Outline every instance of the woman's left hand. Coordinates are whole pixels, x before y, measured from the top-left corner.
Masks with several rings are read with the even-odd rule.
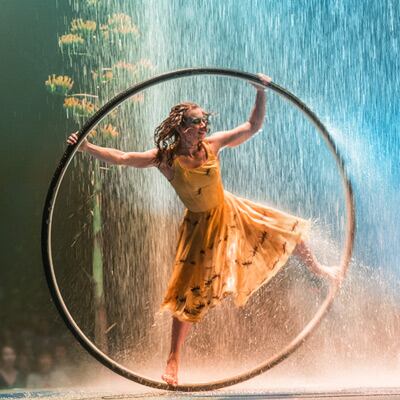
[[[263,83],[266,85],[270,85],[269,84],[272,80],[272,78],[266,75],[261,73],[257,73],[257,75],[262,82]],[[252,85],[258,90],[265,90],[265,87],[258,84],[254,83],[251,82],[251,86]]]

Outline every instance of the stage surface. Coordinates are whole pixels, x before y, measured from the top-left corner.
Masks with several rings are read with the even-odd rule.
[[[277,399],[281,400],[288,399],[292,400],[297,399],[325,399],[323,400],[336,399],[344,400],[351,399],[371,399],[375,400],[400,399],[400,387],[395,388],[361,388],[326,391],[308,391],[296,390],[290,391],[286,390],[262,391],[255,392],[247,391],[221,390],[206,392],[198,392],[192,393],[165,391],[119,392],[115,390],[97,392],[93,389],[77,390],[18,390],[0,391],[0,398],[34,398],[60,400],[71,399],[88,400],[141,399],[152,400],[163,398],[174,400],[193,398],[193,399],[222,400],[229,400],[252,399],[256,400],[263,399],[272,400]]]

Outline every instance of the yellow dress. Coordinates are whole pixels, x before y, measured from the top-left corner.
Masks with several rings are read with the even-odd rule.
[[[210,308],[214,307],[229,294],[234,294],[234,303],[239,307],[245,305],[249,297],[261,286],[269,281],[287,261],[298,242],[304,238],[308,231],[311,222],[232,194],[224,189],[221,178],[219,160],[212,151],[207,141],[203,140],[208,160],[197,168],[186,168],[180,164],[178,159],[174,158],[174,178],[169,181],[186,207],[180,227],[172,275],[158,313],[169,309],[175,317],[182,321],[197,322],[201,320]]]

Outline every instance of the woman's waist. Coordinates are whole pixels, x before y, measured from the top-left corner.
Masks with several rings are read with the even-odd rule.
[[[200,212],[207,211],[220,205],[224,203],[224,191],[222,186],[218,186],[220,187],[210,189],[209,187],[203,187],[189,193],[178,193],[179,197],[188,209],[195,212]]]

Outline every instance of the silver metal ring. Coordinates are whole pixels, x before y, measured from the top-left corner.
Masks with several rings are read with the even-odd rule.
[[[95,358],[105,366],[123,377],[144,385],[159,389],[188,392],[193,391],[206,391],[234,385],[254,377],[272,368],[292,354],[310,335],[316,328],[331,305],[342,280],[336,281],[330,285],[328,294],[313,317],[296,337],[280,351],[256,367],[239,375],[216,381],[194,384],[189,384],[173,386],[163,382],[153,380],[135,373],[113,360],[96,347],[82,331],[72,317],[62,298],[54,270],[51,248],[51,237],[52,217],[57,194],[68,166],[81,143],[93,127],[97,125],[106,115],[121,103],[132,96],[150,87],[169,80],[196,75],[218,75],[232,77],[256,83],[274,91],[289,101],[301,110],[311,121],[315,125],[334,157],[341,176],[345,196],[347,225],[346,226],[346,235],[340,263],[341,275],[343,279],[347,271],[353,249],[355,234],[355,210],[352,186],[346,171],[344,162],[332,138],[323,124],[317,117],[302,101],[285,89],[272,82],[266,85],[256,75],[236,70],[216,68],[186,68],[165,73],[144,81],[131,87],[114,97],[98,110],[82,127],[79,131],[77,143],[68,146],[51,180],[45,201],[42,219],[41,245],[44,268],[47,281],[54,302],[61,316],[69,329],[85,349]]]

